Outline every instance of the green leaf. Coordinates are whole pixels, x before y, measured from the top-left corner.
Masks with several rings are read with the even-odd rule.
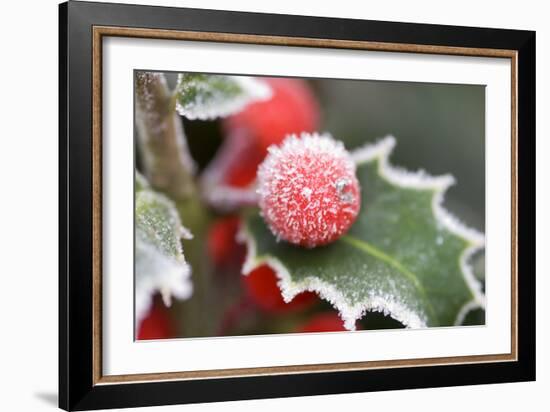
[[[485,310],[484,310],[480,308],[475,308],[471,310],[465,315],[465,316],[462,324],[465,325],[469,326],[482,325],[485,323]]]
[[[265,100],[271,97],[271,91],[266,83],[251,77],[241,76],[215,75],[192,73],[183,73],[178,76],[176,91],[176,109],[179,114],[191,120],[197,119],[206,120],[227,116],[239,112],[247,105],[257,100]]]
[[[191,296],[192,286],[190,278],[191,270],[184,257],[181,241],[182,236],[189,236],[188,232],[182,225],[177,211],[173,202],[164,196],[148,189],[145,179],[136,174],[135,235],[135,265],[136,321],[139,323],[149,310],[154,294],[160,292],[166,305],[169,307],[172,295],[179,299],[185,299]]]
[[[138,172],[136,172],[135,175],[135,192],[138,192],[150,188],[149,184],[144,176]]]
[[[469,264],[471,255],[484,246],[484,235],[465,227],[442,207],[444,191],[455,182],[451,176],[431,177],[422,172],[412,173],[390,166],[388,158],[395,144],[394,137],[387,137],[376,144],[367,146],[351,154],[357,165],[357,174],[362,190],[362,206],[358,218],[347,234],[332,244],[312,249],[301,248],[284,242],[278,242],[257,212],[247,217],[241,235],[248,245],[248,256],[243,269],[245,274],[262,264],[267,263],[276,271],[283,297],[288,302],[299,293],[307,290],[316,292],[338,309],[347,329],[354,330],[356,321],[368,311],[378,311],[390,316],[408,327],[445,326],[461,324],[470,310],[484,306],[484,296]]]

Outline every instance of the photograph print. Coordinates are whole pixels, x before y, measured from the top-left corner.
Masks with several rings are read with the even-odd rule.
[[[134,74],[134,139],[135,145],[134,242],[135,340],[306,333],[362,333],[370,330],[476,326],[485,324],[485,86],[389,81],[278,77],[136,70]]]

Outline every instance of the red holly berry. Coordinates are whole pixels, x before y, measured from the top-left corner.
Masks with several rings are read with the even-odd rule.
[[[325,313],[321,313],[316,315],[306,323],[297,329],[297,332],[326,332],[345,331],[344,323],[340,317],[336,313],[330,312]]]
[[[277,284],[278,280],[276,275],[269,265],[262,265],[246,275],[242,276],[244,284],[249,296],[259,308],[267,312],[277,313],[303,309],[314,303],[317,299],[316,293],[311,292],[306,292],[299,294],[291,301],[287,303],[283,300],[280,289]]]
[[[169,339],[175,337],[175,335],[169,314],[167,309],[159,298],[157,296],[149,313],[140,323],[137,336],[137,340]]]
[[[309,248],[327,244],[337,239],[350,228],[357,216],[360,208],[360,194],[359,184],[355,174],[355,164],[341,142],[337,142],[328,135],[304,134],[299,138],[294,136],[287,137],[280,147],[271,147],[268,155],[258,170],[258,190],[262,215],[275,236],[288,242]]]
[[[237,243],[236,238],[240,224],[240,219],[236,216],[229,216],[217,219],[210,227],[207,236],[207,246],[209,255],[216,266],[221,267],[236,263],[242,263],[245,253],[245,249],[244,245]]]
[[[305,81],[297,79],[279,78],[264,78],[263,80],[269,85],[272,91],[272,98],[267,100],[259,101],[249,105],[242,111],[226,120],[226,127],[232,131],[244,128],[265,151],[270,145],[280,143],[287,134],[294,134],[304,132],[312,132],[318,128],[319,110],[315,99]]]
[[[233,161],[226,164],[224,183],[234,186],[243,187],[250,185],[255,179],[258,166],[266,156],[268,147],[273,144],[279,144],[288,134],[306,132],[312,132],[318,129],[319,117],[319,109],[317,103],[306,82],[298,79],[272,78],[264,78],[271,88],[273,93],[271,99],[250,104],[242,111],[237,114],[226,119],[224,124],[228,138],[230,144],[224,145],[222,151],[227,152],[239,147],[238,153],[231,157]],[[221,157],[228,154],[221,152]],[[243,148],[243,140],[247,142]]]
[[[250,137],[244,134],[241,135],[233,134],[227,137],[227,144],[235,147],[236,140],[240,138],[246,139],[246,145],[237,153],[233,153],[231,160],[225,173],[223,179],[225,184],[235,187],[248,187],[255,181],[258,166],[264,159],[267,152],[259,147]]]

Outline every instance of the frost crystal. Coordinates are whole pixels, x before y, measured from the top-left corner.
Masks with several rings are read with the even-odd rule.
[[[352,156],[357,164],[369,162],[376,158],[380,159],[379,174],[395,185],[406,188],[421,189],[434,189],[435,193],[432,199],[432,211],[437,221],[451,232],[468,241],[470,246],[463,251],[460,257],[459,264],[465,281],[473,296],[473,300],[465,304],[455,320],[456,325],[461,324],[467,313],[471,310],[478,308],[485,309],[485,296],[482,291],[480,282],[475,277],[472,267],[469,262],[471,257],[479,250],[485,248],[485,236],[476,230],[468,227],[443,207],[444,195],[447,189],[456,182],[452,175],[431,176],[422,170],[415,172],[410,172],[394,166],[389,163],[389,157],[396,144],[394,136],[388,136],[375,144],[366,146],[355,151]],[[443,238],[440,243],[436,238],[436,245],[441,246]]]
[[[172,296],[178,299],[186,299],[191,296],[193,288],[190,280],[191,270],[189,265],[184,261],[179,261],[166,255],[160,253],[154,246],[149,243],[138,233],[136,233],[136,304],[135,308],[136,312],[136,324],[139,324],[143,318],[147,315],[152,303],[152,298],[156,293],[160,293],[166,306],[170,306]]]
[[[327,244],[337,239],[351,226],[358,214],[360,205],[359,184],[355,175],[355,165],[341,142],[336,141],[328,134],[311,134],[303,133],[299,138],[294,135],[287,136],[280,147],[272,146],[268,149],[269,154],[258,169],[258,191],[262,214],[274,235],[291,243],[309,247]]]
[[[350,286],[349,277],[359,280],[361,274],[374,269],[366,267],[357,267],[357,272],[338,273],[336,278],[325,271],[325,265],[317,266],[309,262],[294,267],[285,265],[290,249],[275,248],[272,240],[266,241],[262,234],[267,232],[259,229],[257,217],[242,227],[238,238],[247,244],[247,256],[243,268],[245,275],[261,265],[267,264],[276,272],[283,299],[288,302],[301,292],[314,291],[338,309],[347,329],[353,330],[357,319],[361,318],[367,311],[378,311],[390,316],[409,328],[419,328],[431,325],[431,304],[425,305],[421,299],[407,298],[407,282],[398,283],[386,277],[383,287],[375,281],[361,292]],[[358,168],[367,165],[376,167],[377,178],[388,183],[393,187],[431,192],[429,202],[437,234],[433,239],[433,247],[437,250],[447,247],[448,239],[457,238],[464,246],[455,253],[459,270],[458,276],[463,276],[465,290],[470,292],[464,301],[459,302],[457,309],[445,323],[460,325],[470,310],[485,307],[485,297],[479,281],[475,278],[470,262],[472,255],[485,246],[484,234],[467,227],[443,207],[445,191],[455,182],[451,175],[433,177],[422,171],[412,173],[392,166],[388,160],[396,141],[391,135],[374,144],[368,145],[353,152],[351,158]],[[271,149],[270,154],[272,160],[266,160],[259,175],[261,196],[270,195],[275,181],[280,182],[281,193],[291,193],[309,204],[316,194],[313,185],[302,185],[294,192],[291,184],[282,185],[283,181],[295,183],[291,175],[284,171],[298,168],[299,162],[287,162],[282,174],[276,166],[276,160],[284,154],[286,144],[290,147],[301,145],[295,136],[281,148]],[[383,258],[384,251],[374,251],[386,263],[391,264],[386,275],[395,270],[402,273],[408,270],[397,260]],[[349,183],[344,179],[337,179],[334,183],[334,191],[341,196],[345,194]],[[341,242],[356,247],[372,247],[353,238],[353,234],[342,237]],[[424,290],[419,296],[426,292],[412,272],[404,278],[410,281],[412,275],[415,297],[419,289]],[[389,239],[383,239],[379,241],[384,245],[389,244]],[[336,153],[339,149],[333,146],[331,150]],[[327,204],[333,203],[329,197]],[[328,248],[324,253],[330,253]]]
[[[178,85],[176,91],[178,95],[176,109],[179,114],[191,120],[209,120],[234,114],[242,110],[245,106],[258,100],[268,100],[272,94],[271,90],[265,82],[252,77],[242,76],[212,75],[184,73],[178,75]]]
[[[185,260],[180,239],[193,237],[187,228],[182,226],[175,208],[172,202],[164,196],[148,190],[141,190],[136,195],[135,267],[135,299],[136,325],[138,325],[148,312],[152,303],[152,298],[155,293],[160,293],[166,306],[170,306],[172,296],[178,299],[186,299],[190,297],[193,289],[190,277],[191,273],[191,268]]]

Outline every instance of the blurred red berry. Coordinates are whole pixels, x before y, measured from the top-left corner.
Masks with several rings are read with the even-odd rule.
[[[325,313],[321,313],[316,315],[307,322],[298,328],[297,332],[324,332],[347,331],[344,327],[344,323],[340,317],[336,313],[332,312],[327,312]]]
[[[138,329],[137,340],[169,339],[175,337],[174,329],[167,309],[164,305],[161,300],[157,297],[147,317],[143,319]]]
[[[216,220],[210,227],[207,236],[207,246],[209,255],[215,265],[219,267],[235,263],[242,263],[245,253],[245,247],[236,241],[236,237],[239,229],[240,219],[236,216],[228,216]]]
[[[283,300],[279,287],[277,284],[278,279],[274,271],[267,265],[262,265],[247,275],[242,276],[247,292],[253,302],[261,309],[267,312],[274,313],[278,313],[303,309],[314,303],[317,299],[316,293],[311,292],[306,292],[298,294],[291,302],[287,303]]]
[[[272,89],[273,95],[271,99],[250,104],[242,111],[237,114],[226,119],[225,126],[229,139],[233,136],[245,136],[250,142],[245,154],[240,153],[239,158],[232,163],[225,176],[225,183],[241,187],[249,185],[255,178],[257,167],[265,156],[270,145],[279,143],[289,134],[297,134],[303,132],[312,132],[318,129],[319,123],[319,108],[314,96],[305,81],[297,79],[273,78],[264,78]]]

